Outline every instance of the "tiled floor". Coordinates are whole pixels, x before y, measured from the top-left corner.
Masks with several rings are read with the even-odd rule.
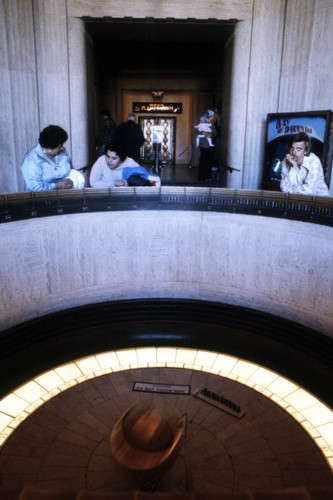
[[[131,404],[142,399],[154,399],[158,404],[175,407],[179,417],[186,419],[186,430],[179,456],[173,466],[159,480],[155,491],[171,493],[189,491],[206,492],[220,492],[250,489],[254,490],[273,489],[301,486],[312,487],[333,485],[332,475],[321,453],[312,440],[291,416],[261,394],[232,380],[201,372],[169,368],[149,368],[115,373],[84,382],[57,396],[41,407],[19,426],[0,452],[1,484],[5,487],[18,488],[27,483],[45,488],[72,489],[81,488],[107,492],[140,489],[140,484],[132,474],[118,465],[111,453],[109,444],[110,434],[116,421]],[[191,395],[152,394],[132,391],[134,381],[184,384],[190,385],[192,394],[197,389],[206,387],[240,405],[246,414],[239,419],[206,403]]]
[[[198,182],[198,166],[191,166],[187,164],[178,164],[176,165],[163,165],[157,174],[160,176],[162,185],[185,185],[190,186],[194,185],[209,186],[218,186],[219,184],[217,180],[208,182]]]

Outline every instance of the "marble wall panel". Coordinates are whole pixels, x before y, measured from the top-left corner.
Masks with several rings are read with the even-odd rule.
[[[310,80],[310,84],[305,86],[305,104],[313,109],[329,109],[333,110],[333,55],[332,51],[333,43],[333,3],[328,0],[316,0],[316,8],[313,18],[313,30],[311,51],[309,55],[308,74],[308,80]]]
[[[333,63],[332,56],[333,34],[332,26],[333,20],[333,3],[329,0],[296,0],[287,4],[285,26],[284,45],[281,76],[279,107],[278,111],[282,112],[287,111],[303,111],[333,108],[333,89],[332,80],[333,76],[332,67]]]
[[[68,48],[68,28],[66,8],[66,0],[60,0],[56,2],[51,2],[44,0],[34,0],[34,19],[36,46],[39,108],[40,114],[40,127],[42,129],[50,124],[58,125],[62,127],[70,134],[70,98],[69,75]],[[66,144],[66,148],[71,155],[71,136]]]
[[[127,16],[136,18],[153,17],[158,19],[171,18],[185,19],[190,18],[206,19],[210,18],[223,19],[247,19],[251,18],[252,10],[252,0],[239,0],[236,2],[233,0],[212,0],[208,2],[193,2],[193,0],[184,0],[180,2],[177,0],[142,0],[139,2],[125,2],[122,0],[100,0],[97,2],[94,0],[68,0],[68,10],[69,16],[77,16],[106,17],[110,16],[115,17],[125,17]]]
[[[36,74],[36,65],[33,26],[33,12],[31,2],[26,3],[22,10],[20,0],[1,0],[0,5],[1,13],[0,17],[1,47],[1,112],[0,119],[1,141],[0,188],[1,192],[8,192],[23,191],[24,183],[20,168],[21,163],[26,151],[35,145],[38,136],[39,124],[38,107],[37,103],[38,93]]]
[[[285,0],[277,0],[273,2],[269,0],[255,0],[254,5],[249,72],[249,83],[247,99],[245,149],[243,163],[244,172],[241,186],[249,189],[257,189],[261,186],[264,157],[264,150],[267,113],[277,112],[279,89],[279,81],[281,69],[281,55],[283,48],[283,35]]]
[[[235,170],[225,172],[226,178],[226,186],[234,188],[243,188],[243,165],[246,123],[245,119],[247,107],[248,84],[250,57],[251,33],[252,21],[241,21],[235,26],[234,35],[229,41],[226,47],[226,56],[225,81],[230,83],[230,88],[224,87],[222,119],[222,140],[221,138],[222,149],[221,153],[225,165]]]
[[[23,181],[20,171],[20,165],[26,151],[35,145],[41,128],[53,122],[68,130],[69,140],[66,146],[73,158],[74,165],[80,167],[88,165],[92,147],[93,98],[87,97],[87,89],[92,87],[87,78],[87,40],[84,35],[82,17],[124,16],[187,19],[191,13],[191,18],[204,19],[238,19],[231,47],[226,49],[226,61],[232,75],[224,78],[224,96],[228,96],[227,113],[228,121],[224,119],[225,140],[223,154],[227,164],[240,170],[227,175],[226,186],[242,188],[260,188],[263,166],[266,114],[277,111],[296,111],[333,108],[332,63],[331,49],[333,41],[333,5],[331,0],[234,0],[202,2],[147,0],[129,4],[119,0],[60,0],[53,2],[38,0],[27,2],[20,0],[0,0],[1,15],[1,67],[2,87],[1,92],[2,114],[0,119],[1,141],[0,189],[2,193],[23,190]]]
[[[87,167],[89,155],[89,130],[88,126],[90,122],[88,114],[88,102],[93,100],[93,95],[88,96],[87,74],[88,70],[87,65],[87,50],[85,26],[81,19],[69,18],[69,66],[70,98],[71,131],[72,153],[72,163],[75,168]]]
[[[297,0],[288,4],[286,15],[283,54],[280,83],[280,91],[278,111],[283,112],[293,112],[323,110],[333,110],[333,60],[332,56],[333,36],[333,3],[329,0],[309,0],[303,1]],[[333,169],[330,184],[330,193],[333,194]]]
[[[186,298],[233,304],[273,314],[292,320],[328,335],[332,335],[333,317],[332,303],[333,285],[333,233],[331,227],[294,221],[237,214],[182,211],[127,211],[65,215],[0,224],[0,255],[6,255],[6,265],[0,268],[1,293],[0,298],[0,330],[42,315],[86,304],[117,300],[140,298]]]
[[[8,54],[8,49],[5,17],[5,9],[4,2],[0,2],[0,77],[1,81],[0,104],[1,108],[0,119],[0,127],[1,131],[0,138],[0,156],[6,160],[0,163],[0,174],[1,180],[0,184],[2,192],[9,192],[12,184],[17,184],[17,172],[14,168],[15,162],[15,152],[12,146],[13,138],[13,132],[11,124],[12,118],[11,95],[11,91]],[[13,175],[15,177],[13,183]]]

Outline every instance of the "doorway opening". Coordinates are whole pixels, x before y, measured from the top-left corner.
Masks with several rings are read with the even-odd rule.
[[[93,42],[93,61],[95,123],[98,127],[100,109],[107,108],[117,124],[126,120],[127,114],[131,112],[132,102],[172,103],[179,94],[189,92],[193,95],[188,106],[183,106],[182,114],[177,116],[177,125],[173,127],[172,113],[153,117],[162,123],[165,119],[168,124],[168,142],[166,152],[161,148],[161,160],[173,173],[167,175],[169,181],[181,171],[194,183],[197,179],[197,169],[191,168],[198,166],[198,153],[195,149],[194,125],[208,108],[214,110],[222,98],[225,76],[224,53],[225,45],[232,37],[235,21],[197,20],[110,18],[85,18],[86,28]],[[133,93],[133,101],[125,103],[124,94]],[[145,128],[147,123],[142,114],[136,118]],[[148,151],[147,144],[143,152],[144,159],[150,162]],[[161,92],[161,96],[156,95],[156,91]]]
[[[144,145],[141,149],[141,159],[143,164],[152,165],[156,160],[156,155],[154,151],[153,129],[156,125],[162,127],[162,134],[161,143],[158,149],[158,163],[162,165],[176,164],[175,155],[176,131],[176,117],[170,117],[162,118],[158,117],[142,116],[139,119],[139,123],[144,133],[146,141]]]

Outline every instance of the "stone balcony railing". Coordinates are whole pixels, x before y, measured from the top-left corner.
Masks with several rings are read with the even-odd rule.
[[[68,190],[62,190],[5,194],[0,195],[0,223],[39,217],[77,213],[138,210],[181,210],[227,212],[290,219],[332,226],[333,222],[333,198],[304,195],[287,194],[273,191],[247,190],[241,190],[222,188],[190,187],[162,187],[158,188],[150,187],[125,187],[127,188]]]

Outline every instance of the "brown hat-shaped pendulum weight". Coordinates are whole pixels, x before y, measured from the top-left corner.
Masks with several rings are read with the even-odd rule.
[[[142,402],[133,405],[122,415],[116,423],[111,433],[110,441],[111,445],[111,450],[118,463],[124,467],[134,472],[137,478],[142,481],[154,476],[159,476],[168,468],[172,465],[179,451],[181,442],[182,430],[178,424],[179,420],[170,408],[162,410],[158,408],[151,402]]]

